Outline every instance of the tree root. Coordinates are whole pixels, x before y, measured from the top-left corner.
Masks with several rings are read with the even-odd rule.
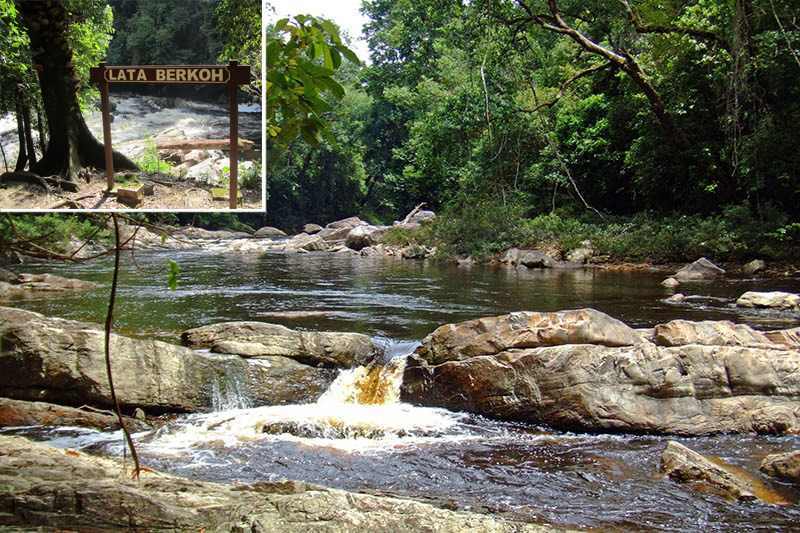
[[[76,183],[62,178],[58,176],[40,176],[32,172],[20,171],[18,172],[7,172],[0,175],[0,184],[12,182],[26,183],[40,186],[49,194],[52,187],[71,192],[78,192],[79,188]]]

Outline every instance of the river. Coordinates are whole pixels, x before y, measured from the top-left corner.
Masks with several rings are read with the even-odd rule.
[[[139,157],[144,140],[155,137],[167,130],[172,130],[169,134],[193,138],[216,139],[229,137],[229,122],[227,105],[223,103],[211,103],[178,98],[142,96],[112,93],[111,100],[114,108],[112,112],[112,142],[115,149],[133,158]],[[255,142],[256,154],[260,154],[261,144],[262,113],[260,105],[241,103],[239,107],[240,115],[239,125],[241,137]],[[0,115],[0,138],[9,168],[13,167],[19,150],[16,121],[13,114]],[[102,116],[98,110],[92,110],[84,116],[88,126],[97,139],[102,140]],[[34,140],[38,143],[38,132],[34,131]],[[0,157],[0,170],[4,162]]]
[[[800,291],[800,279],[760,281],[742,279],[681,286],[689,301],[677,306],[663,301],[670,293],[659,285],[664,273],[632,273],[595,270],[524,271],[478,266],[471,268],[337,254],[270,255],[247,257],[191,251],[143,252],[126,262],[116,317],[118,331],[176,342],[180,331],[205,324],[231,320],[265,320],[297,328],[364,332],[384,342],[396,358],[385,368],[345,370],[316,404],[250,408],[246,392],[220,399],[216,413],[183,416],[154,433],[137,435],[147,465],[197,479],[244,482],[290,478],[346,489],[424,499],[452,508],[494,513],[525,520],[599,529],[743,531],[793,529],[800,520],[799,492],[787,485],[761,478],[772,501],[785,504],[728,503],[664,479],[658,472],[659,457],[668,437],[565,433],[545,427],[494,421],[478,416],[404,404],[397,399],[404,358],[428,332],[445,323],[520,310],[556,310],[591,306],[641,328],[676,318],[733,320],[764,329],[798,325],[798,316],[738,310],[731,302],[750,288]],[[59,266],[57,273],[101,283],[104,287],[87,293],[21,301],[16,305],[51,315],[101,322],[107,297],[109,263]],[[800,437],[731,435],[673,439],[755,473],[763,455],[800,448]],[[70,428],[17,430],[17,432],[100,453],[121,454],[120,435]],[[182,268],[178,290],[166,289],[166,260],[175,258]],[[279,316],[286,311],[316,311],[324,314],[297,319]],[[49,270],[44,264],[26,270]]]

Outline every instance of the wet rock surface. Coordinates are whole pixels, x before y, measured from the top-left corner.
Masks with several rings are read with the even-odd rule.
[[[22,274],[16,275],[12,272],[6,270],[0,283],[0,298],[21,298],[38,295],[44,293],[68,291],[83,291],[95,289],[97,285],[91,282],[63,277],[51,274]]]
[[[782,454],[773,454],[765,457],[760,467],[761,471],[773,477],[792,482],[796,484],[800,484],[800,450]]]
[[[713,494],[731,500],[752,501],[757,499],[754,493],[754,489],[748,481],[736,475],[724,466],[713,462],[702,455],[677,442],[669,441],[661,457],[660,469],[672,480],[684,484],[688,484],[697,491]]]
[[[80,409],[41,402],[31,402],[0,398],[0,427],[41,426],[72,426],[86,428],[92,428],[100,430],[119,429],[119,425],[117,417],[109,412],[102,412],[85,408]],[[126,418],[126,426],[133,431],[143,431],[151,428],[146,422],[132,418]]]
[[[781,291],[763,292],[750,291],[745,293],[736,301],[736,305],[740,307],[800,311],[800,295]]]

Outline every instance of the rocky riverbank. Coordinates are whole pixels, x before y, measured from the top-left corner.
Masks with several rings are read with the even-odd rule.
[[[23,438],[0,436],[0,524],[5,526],[92,530],[182,531],[331,532],[362,530],[375,531],[529,532],[564,531],[559,528],[514,522],[475,513],[450,511],[412,500],[353,493],[296,482],[265,482],[252,485],[228,485],[195,481],[147,470],[143,471],[138,482],[123,474],[123,465],[118,461],[35,443]]]

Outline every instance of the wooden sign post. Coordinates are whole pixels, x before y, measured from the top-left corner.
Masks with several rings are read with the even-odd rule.
[[[107,184],[109,192],[114,188],[113,150],[112,146],[109,95],[109,84],[114,83],[137,84],[207,84],[226,85],[229,100],[230,136],[230,188],[229,192],[230,208],[235,209],[238,205],[238,101],[237,96],[238,86],[250,83],[250,67],[232,61],[227,65],[185,65],[107,66],[104,62],[91,70],[91,80],[99,85],[101,94],[101,101]]]

